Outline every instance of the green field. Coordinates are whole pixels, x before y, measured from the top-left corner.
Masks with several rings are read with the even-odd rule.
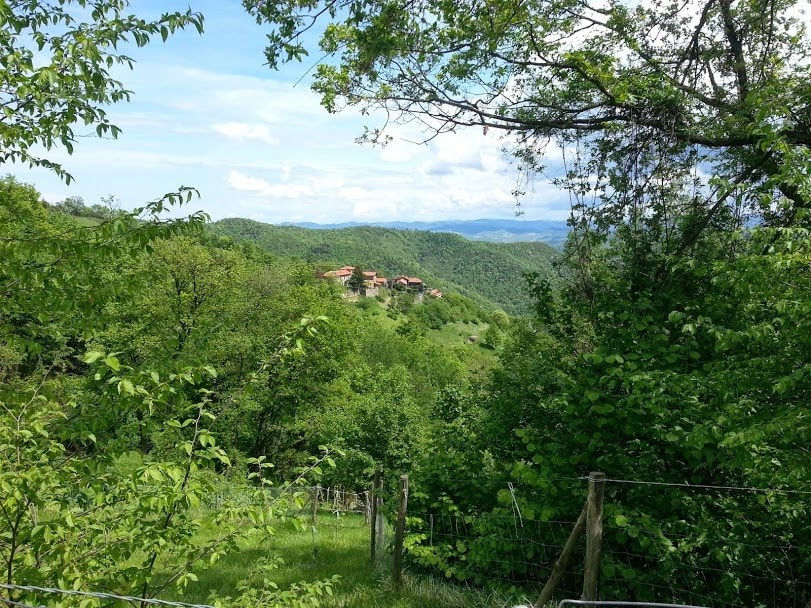
[[[274,537],[254,536],[243,542],[239,549],[210,566],[194,570],[200,581],[191,584],[180,594],[172,588],[164,594],[166,598],[193,603],[211,603],[217,597],[235,596],[239,582],[247,580],[251,586],[262,587],[263,577],[258,565],[265,559],[280,559],[268,577],[283,590],[303,581],[326,580],[335,575],[340,576],[331,596],[323,594],[320,605],[329,608],[501,608],[518,603],[503,594],[469,588],[427,576],[405,573],[403,587],[399,590],[394,588],[391,578],[391,556],[387,553],[375,569],[371,567],[369,559],[369,528],[362,515],[352,514],[338,517],[323,511],[313,526],[308,517],[295,525],[290,521],[280,524]]]

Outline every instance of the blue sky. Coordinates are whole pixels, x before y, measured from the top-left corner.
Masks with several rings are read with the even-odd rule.
[[[77,181],[68,187],[46,171],[6,167],[20,179],[35,184],[47,201],[56,202],[70,195],[82,196],[87,204],[97,203],[102,196],[114,195],[129,209],[184,185],[197,187],[202,197],[191,206],[206,211],[214,220],[226,217],[245,217],[268,222],[301,221],[319,222],[506,218],[514,216],[516,175],[497,135],[476,129],[441,136],[426,145],[414,144],[425,136],[407,124],[390,128],[395,140],[384,149],[355,144],[365,125],[382,126],[383,116],[364,116],[351,109],[332,116],[320,107],[318,97],[309,90],[311,60],[287,65],[278,73],[264,66],[264,30],[234,1],[192,0],[191,8],[206,15],[205,34],[189,31],[129,52],[137,61],[135,69],[116,74],[134,94],[132,102],[111,107],[109,117],[124,130],[118,140],[80,137],[72,157],[61,151],[51,151],[48,157],[63,163]],[[568,197],[539,175],[531,191],[521,200],[524,220],[567,218]],[[166,0],[137,0],[132,7],[143,16],[163,10],[184,10],[189,4]]]

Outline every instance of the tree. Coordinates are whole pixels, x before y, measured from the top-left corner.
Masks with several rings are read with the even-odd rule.
[[[504,332],[499,326],[491,323],[485,332],[484,336],[484,340],[486,344],[494,349],[501,347],[505,339]]]
[[[811,147],[811,47],[797,0],[689,0],[678,5],[659,0],[641,4],[624,0],[597,2],[496,0],[492,2],[420,0],[403,5],[389,0],[321,2],[294,0],[272,3],[244,0],[243,4],[258,21],[271,25],[267,58],[271,66],[307,55],[310,36],[298,36],[325,18],[319,51],[332,59],[319,63],[313,86],[331,113],[353,104],[366,111],[381,107],[399,120],[419,119],[430,137],[462,127],[496,129],[515,136],[517,157],[530,174],[540,168],[548,142],[561,146],[568,165],[560,180],[578,197],[577,215],[588,224],[638,222],[652,214],[672,231],[671,252],[687,250],[712,221],[728,210],[757,212],[779,226],[809,221]],[[385,143],[388,135],[378,128],[366,132],[366,140]],[[671,196],[686,188],[688,196],[677,209]],[[678,226],[679,215],[691,215],[690,225]]]
[[[61,202],[57,204],[58,208],[71,215],[78,216],[82,214],[87,208],[82,197],[78,196],[71,196],[66,198]]]
[[[215,372],[205,367],[187,368],[166,376],[130,368],[112,354],[87,350],[103,306],[112,292],[97,280],[106,264],[148,249],[156,240],[199,227],[205,216],[196,213],[189,221],[160,219],[165,207],[184,202],[191,191],[185,188],[95,226],[81,226],[67,215],[50,211],[34,188],[6,176],[0,184],[0,307],[4,311],[0,334],[0,484],[5,490],[0,498],[0,558],[4,584],[18,583],[127,589],[146,597],[173,583],[184,585],[195,578],[188,570],[202,556],[228,544],[235,534],[204,548],[192,538],[198,525],[189,507],[198,504],[206,484],[197,471],[228,460],[210,436],[207,383]],[[156,33],[164,37],[186,25],[202,26],[202,17],[191,12],[167,14],[152,22],[124,13],[127,1],[53,2],[0,2],[0,45],[4,58],[0,76],[0,162],[21,162],[50,169],[69,182],[69,172],[34,150],[62,145],[71,153],[77,122],[94,128],[98,135],[119,133],[106,117],[105,107],[130,95],[108,71],[117,64],[131,64],[133,60],[116,49],[131,40],[141,47]],[[165,421],[166,442],[175,452],[168,460],[145,458],[128,466],[115,451],[93,454],[96,438],[78,412],[99,405],[153,411],[155,404],[174,399],[179,419]],[[175,572],[155,577],[160,547],[172,547],[181,560]],[[17,591],[3,590],[6,601],[32,601]],[[89,389],[81,388],[81,372],[87,372]],[[180,386],[193,397],[180,403]],[[69,210],[81,211],[80,200],[73,200]]]
[[[156,35],[165,40],[177,30],[192,26],[202,33],[203,15],[190,11],[165,13],[153,21],[126,12],[130,2],[117,0],[70,0],[56,3],[34,0],[29,2],[3,2],[0,6],[0,51],[4,57],[0,90],[0,162],[19,162],[51,169],[68,182],[73,178],[63,167],[35,151],[36,146],[48,150],[60,144],[71,154],[77,136],[76,127],[82,124],[90,128],[99,136],[117,137],[121,130],[109,121],[105,107],[129,99],[132,93],[110,73],[115,65],[132,67],[134,60],[119,49],[129,43],[142,48]]]
[[[0,85],[0,162],[21,162],[50,169],[69,183],[73,178],[62,166],[43,156],[39,150],[61,145],[71,154],[79,123],[93,129],[98,136],[117,136],[121,130],[108,120],[106,106],[129,99],[131,92],[110,74],[116,65],[133,66],[134,60],[120,49],[127,44],[143,47],[157,34],[164,40],[179,29],[193,27],[202,32],[203,16],[193,11],[165,13],[155,20],[146,20],[127,12],[128,0],[67,0],[55,3],[34,0],[27,2],[0,3],[0,49],[4,57]],[[202,224],[205,214],[194,214],[189,221],[159,219],[166,206],[186,203],[195,192],[187,187],[166,195],[129,214],[108,214],[109,220],[90,230],[48,218],[34,189],[20,197],[26,187],[7,177],[3,182],[0,213],[12,219],[0,237],[0,247],[5,263],[0,274],[0,303],[16,315],[15,323],[4,328],[3,341],[21,342],[34,359],[42,352],[42,335],[54,339],[53,319],[87,311],[98,307],[103,286],[97,285],[92,298],[85,297],[104,259],[147,248],[150,242]],[[68,198],[61,207],[73,215],[85,209],[81,198]],[[89,332],[94,316],[88,314],[84,324],[73,322],[73,337]],[[56,342],[66,344],[71,337],[60,335]]]
[[[678,580],[682,589],[694,588],[697,563],[717,574],[706,593],[723,602],[746,596],[763,605],[795,600],[773,597],[773,581],[750,573],[808,570],[808,554],[782,555],[779,547],[811,537],[806,503],[798,493],[808,484],[807,444],[809,359],[808,226],[811,221],[811,44],[796,0],[687,0],[679,5],[657,0],[451,2],[419,0],[405,4],[385,1],[321,3],[299,0],[270,4],[249,0],[243,3],[259,20],[272,24],[268,57],[271,66],[307,53],[300,33],[327,18],[319,46],[332,59],[319,65],[313,86],[330,112],[348,105],[386,109],[395,119],[423,121],[428,138],[466,126],[508,133],[518,161],[530,176],[542,166],[547,145],[559,145],[565,164],[557,182],[572,193],[574,234],[567,244],[560,292],[538,277],[531,284],[537,300],[537,318],[512,330],[484,405],[481,426],[488,452],[496,456],[496,477],[504,472],[536,489],[529,503],[547,519],[574,519],[582,506],[568,480],[599,468],[615,479],[667,481],[778,489],[778,499],[749,493],[696,496],[676,490],[632,485],[612,489],[612,544],[621,547],[622,559],[603,563],[623,575],[612,582],[614,595],[649,600]],[[487,574],[509,558],[473,555],[471,542],[446,574],[470,576],[473,563]],[[476,513],[482,496],[462,488],[449,498],[464,512]],[[387,133],[371,129],[364,139],[385,144]],[[738,551],[716,551],[727,546],[746,547]],[[804,587],[799,603],[809,601]]]
[[[347,284],[349,288],[355,291],[359,292],[363,290],[365,286],[365,280],[363,270],[360,266],[357,266],[352,269],[352,274]]]

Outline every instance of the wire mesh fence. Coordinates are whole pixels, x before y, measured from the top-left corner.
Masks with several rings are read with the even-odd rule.
[[[553,567],[574,525],[574,521],[515,518],[510,515],[489,514],[472,517],[459,515],[437,514],[421,514],[407,518],[411,532],[407,547],[415,565],[441,568],[446,577],[474,585],[521,589],[535,596],[543,581],[549,578]],[[578,595],[582,584],[583,547],[579,547],[574,557],[563,571],[559,585],[562,594]]]
[[[317,513],[327,512],[333,515],[340,515],[344,516],[353,514],[362,516],[367,525],[371,514],[371,505],[370,492],[357,492],[340,488],[335,488],[316,486],[307,489],[310,507]]]
[[[811,604],[811,541],[809,536],[807,492],[765,488],[637,482],[606,480],[602,526],[599,586],[601,599],[718,608],[763,607],[808,608]],[[485,513],[409,512],[407,549],[412,567],[438,569],[450,578],[476,584],[507,584],[528,590],[539,589],[549,577],[575,524],[574,520],[528,517],[519,506],[547,500],[534,489],[509,486],[512,509],[503,504]],[[581,540],[561,574],[555,597],[580,597],[583,589],[585,549]],[[586,498],[586,478],[573,490],[575,498]]]
[[[295,516],[307,521],[314,525],[328,526],[332,529],[336,528],[361,528],[369,525],[371,513],[370,493],[354,491],[339,487],[299,486],[289,489],[272,487],[258,488],[243,484],[222,483],[218,487],[218,491],[207,498],[204,508],[218,510],[231,507],[270,507],[278,503],[279,495],[285,492],[297,494],[298,500],[292,502],[285,514]]]
[[[613,608],[707,608],[702,606],[686,604],[677,604],[649,602],[614,601],[572,600],[563,600],[558,604],[558,608],[564,608],[568,606],[582,606],[598,608],[598,607]]]
[[[4,593],[5,597],[0,597],[0,605],[14,606],[18,608],[45,608],[49,606],[89,608],[126,604],[139,607],[156,606],[171,608],[214,608],[205,604],[196,604],[152,598],[144,598],[105,592],[99,592],[16,584],[0,583],[0,588]]]
[[[604,511],[601,518],[600,602],[587,605],[724,608],[809,608],[811,602],[811,527],[808,517],[808,493],[804,491],[607,479],[605,483]],[[582,596],[586,550],[582,541],[575,545],[570,561],[556,572],[556,563],[575,526],[574,518],[553,518],[543,506],[544,501],[561,502],[563,496],[547,497],[536,488],[508,484],[489,508],[466,514],[449,502],[441,509],[423,509],[427,501],[418,499],[409,507],[405,547],[411,569],[435,569],[450,579],[467,584],[508,587],[519,590],[522,597],[534,597],[553,572],[560,575],[554,598],[574,598]],[[371,528],[372,492],[316,486],[292,488],[298,499],[289,503],[288,513],[311,527],[313,540],[346,534],[361,540]],[[58,601],[48,598],[59,590],[7,585],[1,604],[23,608],[36,608],[43,605],[92,607],[118,602],[179,606],[187,604],[80,592],[65,592]],[[224,484],[206,502],[205,509],[276,505],[283,489]],[[580,478],[569,480],[567,500],[575,507],[585,499],[587,481]],[[561,605],[581,605],[566,599]],[[396,502],[387,494],[388,506]]]
[[[658,520],[647,520],[638,509],[625,513],[610,508],[604,522],[601,582],[605,597],[632,598],[637,600],[697,604],[708,607],[777,606],[804,608],[811,599],[811,548],[808,544],[807,528],[794,518],[781,517],[781,511],[788,505],[753,496],[733,497],[729,494],[740,490],[713,490],[678,488],[679,500],[673,501],[677,508],[690,507],[690,511],[661,512]]]

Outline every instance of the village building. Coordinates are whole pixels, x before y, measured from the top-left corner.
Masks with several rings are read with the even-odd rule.
[[[364,292],[367,297],[378,296],[380,288],[398,288],[403,290],[416,291],[421,297],[425,289],[425,283],[418,277],[411,277],[404,275],[399,275],[393,280],[378,275],[377,271],[363,271],[364,285]],[[315,273],[318,278],[329,278],[335,280],[342,286],[347,286],[356,267],[344,266],[339,269]],[[442,297],[442,291],[435,289],[425,292],[431,296],[437,298]]]
[[[394,287],[422,292],[424,288],[424,283],[419,277],[411,277],[400,275],[394,279]]]
[[[327,271],[317,276],[334,279],[340,284],[344,286],[347,284],[352,275],[353,267],[345,266],[338,270]]]

